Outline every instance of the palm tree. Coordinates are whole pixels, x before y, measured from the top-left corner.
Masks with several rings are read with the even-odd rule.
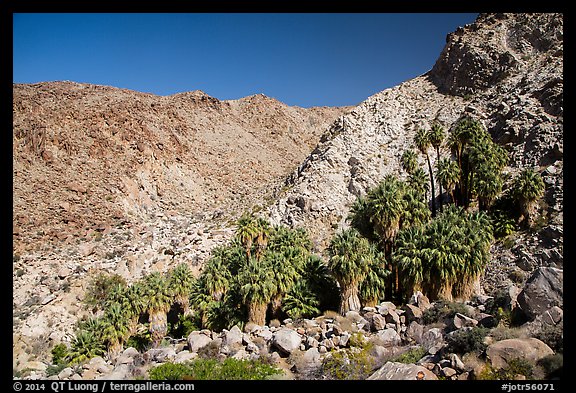
[[[175,268],[174,268],[169,276],[169,280],[168,285],[173,296],[175,303],[179,305],[182,309],[184,316],[188,316],[190,313],[189,298],[194,281],[194,276],[186,263],[181,263]]]
[[[320,303],[319,307],[323,310],[336,310],[339,306],[339,291],[338,284],[331,272],[327,264],[319,255],[311,254],[306,259],[302,273],[302,278],[310,289],[312,293],[316,294]]]
[[[384,255],[376,250],[376,248],[371,245],[372,251],[371,251],[374,255],[364,280],[359,283],[359,297],[364,306],[373,307],[377,305],[385,296],[386,283],[386,279],[391,272],[384,267]]]
[[[200,322],[202,328],[206,328],[208,325],[208,314],[211,307],[217,302],[211,293],[206,284],[206,276],[202,275],[194,282],[192,287],[190,297],[190,301],[191,309],[199,314]]]
[[[401,229],[407,227],[415,225],[421,225],[427,223],[431,217],[430,211],[426,203],[424,203],[419,192],[411,187],[406,187],[403,197],[405,204],[405,209],[402,215],[400,226]]]
[[[257,232],[255,240],[256,240],[256,259],[260,259],[267,245],[271,230],[270,224],[265,220],[261,218],[256,218],[256,224]]]
[[[408,178],[408,183],[410,187],[417,191],[418,195],[426,201],[428,200],[429,183],[428,178],[424,170],[418,167]]]
[[[387,175],[382,182],[379,183],[377,187],[369,191],[367,195],[368,213],[376,233],[380,236],[380,241],[385,245],[386,255],[389,256],[389,247],[399,229],[400,221],[405,208],[405,202],[403,198],[404,190],[404,184],[392,175]]]
[[[282,307],[288,316],[293,319],[308,318],[317,316],[320,312],[319,305],[320,307],[320,302],[317,296],[310,288],[305,280],[299,280],[293,287],[289,293],[287,293],[283,300]]]
[[[416,170],[418,166],[417,155],[415,151],[411,149],[408,149],[402,154],[401,159],[401,164],[404,170],[410,175]]]
[[[513,183],[512,188],[512,194],[520,207],[521,213],[521,221],[526,222],[529,227],[532,226],[533,216],[537,202],[544,194],[545,186],[541,176],[537,172],[530,168],[525,168],[520,174]]]
[[[440,147],[445,137],[445,132],[441,125],[437,123],[433,123],[430,131],[429,132],[429,137],[430,143],[436,151],[437,157],[437,164],[440,160]],[[440,200],[439,198],[440,206],[440,211],[442,211],[442,196],[443,192],[442,187],[442,183],[440,183],[440,188],[439,192]]]
[[[126,289],[125,294],[120,304],[127,313],[129,320],[129,326],[130,336],[136,334],[138,327],[138,323],[141,315],[145,310],[146,306],[144,296],[144,289],[141,282],[135,282]]]
[[[454,297],[458,300],[468,300],[474,293],[479,291],[480,285],[480,279],[486,267],[490,260],[490,246],[494,238],[490,219],[486,213],[482,212],[475,212],[467,215],[460,225],[463,230],[461,233],[463,238],[460,243],[463,249],[462,253],[468,256],[465,260],[459,275],[460,279],[456,281],[453,291]]]
[[[414,291],[422,290],[422,285],[424,278],[424,271],[422,250],[426,241],[423,226],[414,225],[401,230],[396,238],[394,250],[392,254],[393,263],[398,269],[402,278],[402,286],[404,289],[404,297],[410,297]]]
[[[367,239],[361,236],[356,229],[350,228],[337,233],[332,239],[328,248],[329,258],[328,266],[334,276],[340,285],[340,308],[339,312],[344,315],[349,311],[358,311],[361,306],[359,298],[359,283],[363,281],[369,269],[372,262],[373,254]]]
[[[108,353],[114,357],[120,353],[123,349],[123,344],[125,340],[127,340],[130,335],[130,316],[120,303],[113,303],[106,309],[103,320],[103,329],[102,334],[104,339],[108,344]]]
[[[431,144],[430,137],[430,133],[423,129],[419,129],[416,133],[414,137],[414,142],[417,147],[421,153],[425,155],[427,160],[429,171],[431,189],[432,211],[432,216],[435,217],[436,215],[435,193],[433,173],[429,155],[428,150]]]
[[[265,325],[266,319],[266,312],[267,306],[276,289],[274,281],[274,272],[269,262],[265,260],[258,261],[255,257],[251,257],[240,271],[237,277],[240,288],[240,294],[244,303],[248,309],[248,321],[261,326]]]
[[[167,313],[171,307],[173,301],[167,281],[159,272],[154,272],[144,278],[144,294],[147,311],[149,315],[149,328],[154,346],[157,346],[166,335],[168,327],[167,324]]]
[[[467,207],[469,202],[469,181],[470,167],[466,156],[465,151],[469,144],[479,135],[483,133],[482,125],[477,121],[467,116],[465,116],[457,121],[451,130],[447,141],[452,153],[456,158],[460,172],[460,179],[458,184],[459,206]]]
[[[71,348],[67,356],[67,359],[70,364],[81,364],[94,357],[104,355],[105,351],[104,343],[90,331],[80,330],[76,332],[76,336],[72,342]]]
[[[450,194],[452,202],[456,204],[456,201],[454,197],[454,189],[459,180],[460,171],[456,162],[449,158],[443,158],[438,161],[437,166],[437,178],[439,182],[446,190]]]
[[[217,247],[212,252],[212,257],[207,261],[201,274],[204,286],[215,301],[220,301],[225,294],[230,284],[232,277],[231,273],[228,268],[228,258],[231,256],[225,248]],[[242,255],[242,259],[246,258]]]
[[[350,225],[354,228],[358,230],[363,236],[371,240],[377,241],[377,239],[374,232],[374,228],[371,222],[370,210],[370,206],[366,197],[360,196],[355,201],[351,207],[347,220],[350,221]]]
[[[259,235],[259,231],[258,224],[250,214],[244,213],[237,222],[236,237],[243,246],[246,252],[247,257],[250,258],[252,245],[254,241]]]
[[[305,259],[305,255],[298,248],[286,248],[282,253],[278,252],[266,252],[264,257],[271,266],[274,274],[274,282],[276,287],[272,296],[272,312],[274,316],[279,316],[283,298],[292,288],[300,276]]]

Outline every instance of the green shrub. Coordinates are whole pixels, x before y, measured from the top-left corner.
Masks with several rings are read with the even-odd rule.
[[[52,357],[52,363],[55,365],[66,364],[67,366],[66,358],[68,355],[68,349],[66,345],[62,343],[61,343],[54,346],[51,351]]]
[[[543,358],[538,361],[538,365],[541,366],[544,372],[547,379],[558,378],[562,376],[563,366],[563,354],[558,353],[547,356]]]
[[[136,349],[141,352],[144,352],[150,348],[152,344],[151,336],[150,332],[147,330],[137,334],[129,337],[129,338],[126,342],[125,347],[132,347]]]
[[[493,368],[491,365],[487,365],[478,377],[478,379],[487,380],[514,380],[518,375],[522,375],[526,377],[526,379],[532,379],[533,375],[533,368],[531,364],[525,359],[518,358],[508,361],[508,366],[504,368],[498,369]]]
[[[473,352],[477,353],[481,353],[486,349],[486,345],[484,342],[485,337],[488,335],[489,329],[481,327],[473,327],[470,329],[465,329],[467,328],[460,329],[447,336],[447,342],[448,344],[447,351],[462,354]]]
[[[370,375],[373,369],[374,359],[369,354],[372,345],[366,345],[362,349],[355,347],[331,352],[324,360],[322,367],[324,375],[330,379],[343,380],[364,380]]]
[[[259,361],[228,358],[222,362],[212,359],[198,359],[191,362],[181,364],[165,363],[150,370],[149,375],[151,380],[180,380],[186,378],[197,380],[264,380],[274,375],[281,373],[281,370]]]
[[[392,361],[401,363],[412,364],[417,362],[425,356],[427,352],[425,348],[418,346],[419,347],[412,348],[400,355],[393,359]]]
[[[460,313],[467,316],[471,317],[469,311],[464,304],[456,302],[440,301],[436,301],[432,307],[424,311],[422,319],[425,325],[432,324],[438,322],[442,322],[446,319],[454,317],[456,313]]]
[[[64,368],[68,367],[67,364],[63,363],[59,363],[59,364],[52,365],[48,365],[46,369],[46,374],[49,378],[51,376],[58,375]]]
[[[149,371],[149,378],[152,380],[182,380],[184,376],[189,376],[191,371],[189,365],[181,364],[165,363],[155,367]]]

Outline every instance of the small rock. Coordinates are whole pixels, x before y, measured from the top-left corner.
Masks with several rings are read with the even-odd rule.
[[[460,313],[456,313],[452,320],[452,323],[455,329],[460,329],[464,327],[473,327],[477,325],[478,321],[465,315]]]

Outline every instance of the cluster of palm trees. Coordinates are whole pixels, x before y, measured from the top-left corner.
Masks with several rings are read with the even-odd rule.
[[[84,301],[98,317],[93,316],[78,323],[77,333],[67,357],[69,363],[80,363],[95,356],[102,355],[107,352],[112,357],[120,353],[131,336],[146,335],[152,345],[158,345],[167,334],[168,330],[167,312],[173,307],[179,307],[186,316],[190,311],[189,295],[195,279],[187,264],[182,263],[164,275],[158,272],[152,273],[129,285],[118,275],[99,274],[91,282]],[[147,321],[147,328],[142,322]]]
[[[514,212],[491,209],[502,196],[504,183],[502,172],[507,160],[507,153],[494,143],[479,121],[464,117],[454,124],[448,137],[437,122],[428,130],[419,130],[414,137],[414,147],[426,157],[429,175],[420,167],[415,149],[407,149],[400,159],[407,176],[404,181],[390,174],[354,203],[348,217],[351,227],[334,234],[324,257],[312,253],[312,243],[305,230],[271,225],[264,219],[245,214],[237,222],[235,237],[226,245],[213,249],[199,276],[194,277],[187,264],[183,263],[166,273],[152,273],[129,285],[117,275],[99,275],[91,283],[85,301],[98,316],[81,322],[67,358],[71,362],[80,363],[94,356],[119,353],[130,338],[142,338],[157,346],[170,331],[168,315],[175,312],[179,317],[171,326],[184,326],[220,330],[249,322],[261,325],[272,319],[312,317],[324,311],[338,309],[342,314],[376,304],[383,299],[402,301],[419,289],[432,299],[466,299],[472,294],[490,258],[489,250],[499,221],[505,215],[509,218]],[[532,222],[536,206],[544,192],[544,182],[534,169],[525,169],[512,183],[509,193],[518,209],[517,221]],[[428,150],[431,146],[436,150],[436,178],[441,187],[437,212],[433,172]],[[451,157],[441,157],[440,150],[445,145],[450,149]],[[470,203],[478,200],[477,209]],[[443,206],[442,200],[448,200],[448,206]]]
[[[490,257],[489,248],[494,238],[494,226],[501,228],[504,221],[508,226],[515,210],[492,209],[494,202],[503,197],[504,178],[502,171],[507,162],[507,152],[495,143],[480,122],[464,116],[453,125],[448,136],[438,123],[434,123],[429,130],[421,129],[416,132],[413,146],[425,156],[429,174],[419,167],[417,151],[412,147],[401,155],[401,164],[407,175],[405,181],[391,175],[386,176],[378,185],[356,200],[348,217],[353,230],[343,231],[333,239],[340,242],[344,239],[353,244],[354,255],[346,256],[346,264],[357,263],[345,269],[356,272],[348,276],[348,282],[342,278],[337,279],[346,293],[348,304],[342,304],[341,311],[351,307],[359,308],[355,276],[363,277],[365,267],[372,263],[374,251],[366,252],[373,244],[381,253],[381,262],[392,275],[382,274],[386,297],[402,301],[416,289],[424,291],[431,299],[466,299],[472,294]],[[524,221],[532,220],[537,202],[544,192],[544,184],[539,174],[529,168],[522,171],[512,184],[510,194]],[[338,262],[349,248],[338,245],[329,249],[332,259]],[[436,172],[433,171],[428,151],[431,146],[436,150]],[[451,157],[441,157],[440,150],[445,144],[451,152]],[[435,177],[440,187],[440,199],[435,196]],[[477,210],[470,204],[474,200],[478,201]],[[442,201],[447,199],[449,206],[444,208]],[[440,202],[437,210],[436,200]],[[443,188],[447,195],[444,199]]]

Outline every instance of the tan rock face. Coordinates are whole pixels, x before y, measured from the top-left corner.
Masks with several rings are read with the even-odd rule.
[[[500,341],[490,345],[486,350],[487,357],[490,359],[492,366],[498,369],[507,367],[509,361],[516,359],[523,359],[535,364],[538,360],[554,353],[552,349],[545,343],[535,338],[526,338],[524,339],[509,339]]]
[[[109,87],[67,82],[52,82],[31,85],[15,84],[13,88],[14,218],[19,230],[13,237],[16,251],[32,250],[46,244],[60,244],[63,238],[59,232],[81,237],[83,231],[102,225],[114,225],[121,221],[168,209],[184,214],[207,211],[241,209],[261,203],[292,169],[300,163],[315,145],[323,132],[346,108],[308,108],[290,107],[274,99],[260,95],[229,101],[221,101],[198,91],[162,97]]]

